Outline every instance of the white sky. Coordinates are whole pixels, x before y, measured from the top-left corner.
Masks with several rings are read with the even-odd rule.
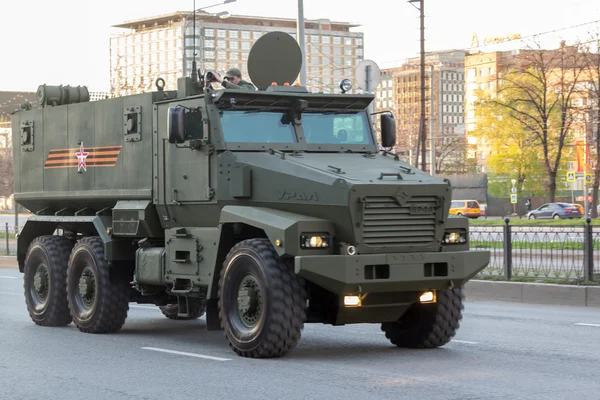
[[[40,84],[61,85],[86,85],[92,91],[109,91],[109,38],[114,29],[109,26],[128,20],[179,11],[190,11],[193,7],[193,0],[105,0],[101,1],[77,0],[40,0],[18,1],[0,0],[0,91],[36,91]],[[473,33],[477,33],[482,44],[485,37],[519,33],[523,36],[559,29],[600,19],[600,2],[593,0],[505,0],[494,2],[487,0],[425,0],[425,51],[470,47]],[[325,18],[362,24],[356,30],[364,32],[364,57],[374,61],[382,68],[392,67],[405,58],[419,55],[419,12],[405,0],[374,0],[353,2],[338,0],[304,0],[305,19]],[[297,18],[297,0],[238,0],[234,3],[210,8],[211,12],[228,11],[232,14],[270,16]],[[589,39],[588,30],[599,28],[596,24],[540,36],[546,48],[556,48],[561,37],[571,43],[579,38]],[[497,46],[484,46],[483,50],[505,49],[523,47],[522,42],[518,41]],[[219,0],[196,0],[196,8],[219,3]]]

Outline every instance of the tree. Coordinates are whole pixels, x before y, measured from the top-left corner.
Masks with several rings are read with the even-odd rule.
[[[555,200],[557,185],[557,176],[560,169],[564,148],[569,142],[572,125],[576,118],[578,110],[572,106],[572,100],[576,97],[583,70],[581,57],[577,47],[567,46],[563,42],[560,48],[555,50],[528,49],[523,51],[516,66],[508,71],[502,78],[498,88],[498,97],[489,101],[505,111],[507,116],[523,130],[535,139],[530,143],[540,151],[544,168],[547,175],[547,187],[551,201]]]
[[[597,219],[598,215],[596,206],[599,202],[600,170],[600,74],[600,33],[591,34],[592,38],[589,42],[579,44],[582,52],[584,67],[584,79],[587,85],[588,90],[589,106],[588,110],[589,126],[587,133],[589,139],[596,139],[587,141],[594,144],[595,152],[594,179],[592,189],[592,198],[591,217]],[[595,138],[593,135],[595,129]]]
[[[488,166],[491,172],[491,181],[499,182],[498,193],[493,194],[500,197],[508,197],[512,185],[508,183],[512,179],[516,179],[517,194],[520,199],[522,188],[526,187],[526,192],[531,194],[538,191],[540,185],[536,185],[542,177],[540,173],[543,169],[538,149],[534,147],[536,136],[516,119],[511,117],[511,111],[490,97],[484,97],[479,90],[477,94],[480,101],[475,104],[477,127],[473,132],[473,136],[483,139],[490,147],[490,153],[488,159]]]

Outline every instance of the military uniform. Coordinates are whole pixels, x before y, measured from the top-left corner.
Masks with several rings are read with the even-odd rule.
[[[240,89],[256,91],[256,87],[251,83],[244,80],[240,80],[238,84],[233,83],[223,79],[222,86],[226,89]],[[241,72],[236,68],[230,68],[225,75],[225,77],[237,76],[241,77]]]

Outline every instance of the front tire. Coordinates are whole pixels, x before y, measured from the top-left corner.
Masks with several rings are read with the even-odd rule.
[[[66,279],[69,254],[74,243],[65,237],[53,235],[36,237],[29,246],[24,264],[24,293],[28,312],[33,322],[40,326],[66,326],[72,321],[67,302]]]
[[[178,316],[179,310],[178,304],[171,304],[164,306],[159,307],[163,315],[168,318],[174,320],[190,320],[197,319],[203,316],[205,312],[206,306],[206,300],[202,299],[190,299],[188,304],[189,308],[189,316]]]
[[[386,322],[381,325],[381,330],[385,332],[385,336],[396,346],[407,348],[435,348],[447,344],[454,336],[459,327],[462,316],[464,294],[460,288],[454,289],[437,290],[437,302],[429,304],[414,303],[398,321],[392,322]]]
[[[104,246],[102,241],[98,236],[83,238],[77,242],[71,254],[67,274],[67,295],[69,307],[73,321],[79,330],[86,333],[113,333],[119,331],[124,324],[128,313],[131,289],[127,277],[119,274],[109,275],[109,265],[104,257]]]
[[[279,357],[294,349],[300,339],[306,315],[305,308],[307,296],[302,278],[296,276],[291,265],[280,258],[271,244],[267,239],[249,239],[236,244],[230,251],[223,265],[219,282],[219,315],[222,327],[232,349],[239,355],[244,357],[261,358]]]

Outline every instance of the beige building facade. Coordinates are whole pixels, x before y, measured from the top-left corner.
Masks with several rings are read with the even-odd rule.
[[[433,132],[435,151],[435,168],[438,173],[451,173],[464,171],[463,161],[465,157],[465,126],[463,105],[464,101],[464,63],[465,51],[459,50],[426,53],[425,101],[427,148],[426,157],[427,168],[430,172],[430,139]],[[420,120],[420,57],[407,59],[403,66],[382,70],[382,82],[376,92],[376,111],[391,110],[396,120],[397,132],[397,141],[396,150],[404,161],[414,165],[416,157]],[[433,92],[433,108],[431,101]]]
[[[282,30],[296,38],[296,19],[233,15],[224,19],[201,11],[196,14],[195,30],[192,16],[189,12],[176,12],[169,14],[129,21],[113,26],[121,30],[110,38],[110,67],[111,93],[118,95],[132,94],[154,89],[156,79],[161,76],[165,81],[167,90],[176,88],[178,77],[190,76],[194,52],[199,70],[214,70],[223,73],[233,66],[242,70],[245,79],[251,81],[246,67],[251,46],[265,33]],[[363,33],[350,30],[359,26],[346,22],[335,22],[325,19],[305,20],[305,32],[307,75],[307,85],[310,91],[336,92],[342,78],[353,78],[356,65],[364,59]]]

